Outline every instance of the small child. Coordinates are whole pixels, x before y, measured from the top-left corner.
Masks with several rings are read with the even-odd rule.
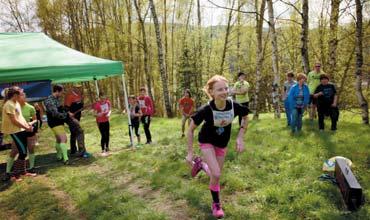
[[[93,108],[95,112],[96,119],[100,133],[101,133],[101,140],[102,156],[107,156],[109,155],[108,150],[109,152],[109,141],[110,133],[109,135],[110,128],[109,119],[111,112],[111,104],[107,97],[102,93],[100,93],[99,96],[99,101],[96,102],[93,106]]]
[[[140,132],[139,134],[140,117],[142,116],[142,112],[139,105],[138,104],[137,98],[133,95],[130,95],[129,98],[130,115],[131,119],[131,125],[133,130],[134,128],[136,137],[137,137],[138,145],[140,145]],[[131,138],[131,130],[129,126],[129,134]]]

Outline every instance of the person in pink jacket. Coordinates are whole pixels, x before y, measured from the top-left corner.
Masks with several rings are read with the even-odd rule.
[[[147,92],[145,87],[141,87],[140,90],[140,94],[138,98],[139,105],[142,112],[142,114],[141,121],[143,125],[146,138],[146,144],[150,144],[152,143],[152,139],[150,129],[149,130],[150,125],[151,117],[154,113],[154,107],[152,99],[147,95]]]
[[[101,134],[101,140],[102,156],[108,156],[109,154],[109,149],[110,129],[110,125],[109,120],[111,112],[111,104],[109,100],[105,94],[100,92],[99,96],[99,100],[93,105],[93,109],[95,112],[96,120],[99,130]]]

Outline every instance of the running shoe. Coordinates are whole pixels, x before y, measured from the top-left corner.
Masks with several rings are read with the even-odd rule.
[[[223,211],[220,203],[213,203],[212,206],[212,213],[214,217],[218,218],[222,218],[224,217],[224,213]]]
[[[26,176],[33,177],[37,176],[37,173],[33,172],[33,173],[27,171],[22,175]]]
[[[85,151],[82,156],[83,158],[87,158],[91,157],[91,154]]]
[[[195,177],[202,169],[202,159],[199,157],[195,157],[193,161],[193,166],[191,172],[192,177]]]
[[[34,168],[29,168],[31,169],[27,169],[26,172],[31,173],[37,174],[36,169]]]
[[[10,180],[14,182],[19,182],[23,180],[24,179],[19,178],[21,177],[17,175],[12,175],[14,176],[11,176]]]

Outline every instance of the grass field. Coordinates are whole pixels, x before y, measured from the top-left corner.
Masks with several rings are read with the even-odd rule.
[[[126,116],[114,114],[111,120],[111,145],[112,155],[108,157],[100,157],[100,136],[94,120],[92,116],[84,116],[82,125],[85,131],[88,150],[93,153],[93,157],[86,159],[72,158],[72,164],[67,166],[63,165],[55,160],[54,138],[49,128],[43,129],[40,135],[40,145],[37,149],[36,166],[39,166],[40,175],[34,178],[26,178],[20,183],[1,183],[0,196],[0,219],[213,219],[210,209],[211,197],[208,188],[208,177],[203,173],[195,178],[191,178],[190,171],[184,160],[186,153],[186,138],[181,138],[180,127],[180,119],[153,118],[151,127],[154,143],[150,145],[143,145],[138,148],[128,148],[128,133]],[[316,121],[313,125],[308,121],[304,121],[303,133],[292,137],[290,131],[286,126],[285,119],[275,119],[269,114],[262,114],[260,120],[250,122],[246,136],[246,151],[240,155],[236,154],[234,146],[237,126],[234,127],[221,182],[221,197],[227,219],[370,219],[370,127],[361,125],[360,116],[348,112],[341,115],[337,132],[318,132]],[[345,210],[338,187],[317,179],[322,173],[322,162],[336,155],[345,156],[353,161],[353,170],[364,190],[366,203],[359,211],[352,213]],[[5,171],[5,166],[7,151],[0,152],[1,172]],[[326,121],[327,128],[331,122]]]

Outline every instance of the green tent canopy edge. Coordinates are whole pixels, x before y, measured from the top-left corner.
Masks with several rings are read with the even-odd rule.
[[[0,83],[23,82],[27,81],[50,80],[54,83],[79,82],[83,81],[98,80],[106,77],[123,74],[124,70],[122,61],[114,61],[91,56],[70,48],[50,38],[43,33],[0,33]]]

